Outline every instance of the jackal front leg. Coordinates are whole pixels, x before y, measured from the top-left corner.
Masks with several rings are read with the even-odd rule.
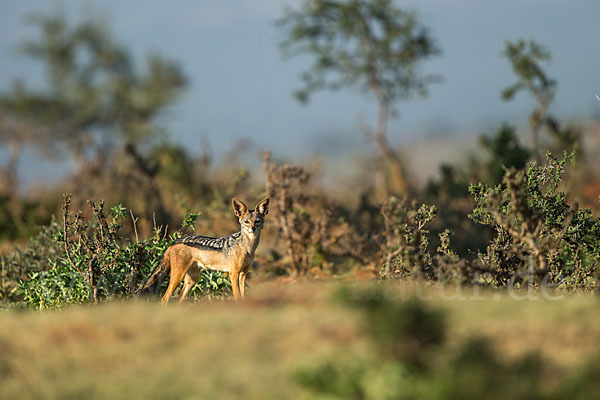
[[[247,275],[247,271],[241,271],[239,275],[239,287],[241,295],[242,301],[245,297],[245,280]]]
[[[239,287],[239,272],[238,270],[234,270],[230,272],[230,277],[232,288],[232,290],[234,297],[235,302],[239,301],[241,297]]]

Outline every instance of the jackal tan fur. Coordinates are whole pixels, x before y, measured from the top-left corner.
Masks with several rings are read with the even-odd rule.
[[[184,280],[184,286],[179,297],[179,302],[183,302],[187,295],[198,279],[202,268],[228,272],[230,277],[235,302],[245,297],[245,281],[248,270],[253,261],[255,252],[258,246],[265,217],[269,210],[269,197],[259,201],[254,210],[248,210],[244,203],[235,198],[232,201],[234,211],[240,222],[240,231],[224,237],[218,238],[204,236],[190,235],[184,236],[176,240],[168,247],[159,266],[155,269],[142,288],[140,292],[145,293],[155,292],[166,275],[170,271],[170,278],[168,288],[161,300],[162,304],[167,304],[179,284]]]

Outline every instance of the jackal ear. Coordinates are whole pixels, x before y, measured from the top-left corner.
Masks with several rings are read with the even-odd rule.
[[[255,209],[257,213],[263,216],[267,215],[269,211],[269,207],[270,199],[269,197],[266,197],[257,204]]]
[[[243,217],[246,214],[247,210],[247,206],[242,202],[236,198],[233,198],[232,203],[233,208],[236,216],[239,218]]]

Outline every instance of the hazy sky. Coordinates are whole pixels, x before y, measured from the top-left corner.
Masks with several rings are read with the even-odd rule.
[[[165,118],[172,139],[195,151],[200,151],[201,136],[208,136],[211,147],[219,155],[241,138],[250,138],[258,148],[270,147],[278,154],[288,156],[345,151],[349,149],[370,149],[358,129],[359,118],[369,123],[374,117],[374,104],[369,96],[350,90],[317,93],[307,106],[300,105],[291,96],[292,90],[299,87],[299,75],[310,59],[283,60],[278,49],[279,34],[273,23],[281,14],[285,4],[298,5],[298,1],[268,0],[222,0],[176,1],[122,0],[42,2],[38,0],[0,0],[0,90],[6,90],[14,78],[21,77],[33,85],[41,83],[41,67],[18,54],[17,46],[23,39],[34,35],[32,28],[24,25],[24,16],[33,11],[52,11],[59,4],[68,11],[72,21],[85,14],[86,6],[107,17],[115,37],[140,57],[149,52],[157,52],[180,63],[190,81],[190,88]],[[500,56],[506,39],[533,38],[551,50],[554,59],[547,72],[560,82],[552,111],[563,117],[589,117],[599,112],[593,95],[600,92],[600,0],[409,0],[396,3],[418,10],[442,49],[442,56],[424,63],[425,70],[443,75],[444,83],[433,86],[427,99],[399,105],[400,117],[390,124],[389,136],[394,143],[430,136],[472,133],[494,129],[501,121],[524,122],[530,103],[523,94],[516,103],[506,104],[499,99],[500,90],[514,81],[508,62]],[[30,177],[44,177],[49,169],[41,164],[26,162],[30,165],[23,173]],[[32,159],[36,157],[31,151],[26,157]]]

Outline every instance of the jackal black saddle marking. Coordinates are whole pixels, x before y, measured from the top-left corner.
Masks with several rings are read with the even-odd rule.
[[[183,244],[187,246],[198,248],[204,250],[208,250],[221,251],[230,246],[241,236],[241,232],[238,232],[231,235],[219,238],[210,237],[206,236],[192,235],[187,235],[180,238],[174,241],[171,245],[179,244]]]

